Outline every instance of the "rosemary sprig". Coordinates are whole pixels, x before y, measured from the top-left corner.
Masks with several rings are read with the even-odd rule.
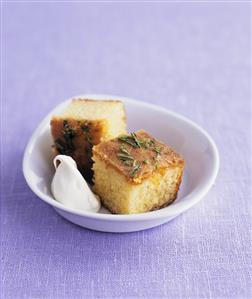
[[[150,146],[154,146],[155,145],[155,141],[151,139],[150,141],[149,139],[149,142]]]
[[[133,165],[133,161],[129,160],[125,160],[124,162],[123,160],[124,165],[128,166],[132,166]]]
[[[125,148],[122,144],[120,147],[121,154],[122,153],[129,155],[130,155],[129,150],[128,152],[127,148]]]
[[[120,151],[117,156],[118,156],[118,157],[125,165],[130,166],[135,162],[133,161],[135,161],[133,156],[129,153],[125,147],[121,146],[120,149]]]
[[[132,172],[130,173],[130,177],[133,177],[131,178],[135,177],[135,176],[137,173],[137,171],[138,173],[141,167],[141,165],[136,163],[134,167],[133,168]]]
[[[158,153],[157,155],[152,157],[154,163],[154,167],[157,169],[160,164],[160,156]]]
[[[142,140],[140,141],[141,143],[141,147],[145,149],[148,149],[149,147],[148,142],[146,140]]]
[[[154,146],[155,144],[156,143],[152,140],[144,139],[140,140],[139,141],[141,145],[144,149],[149,149],[149,148]]]
[[[153,150],[159,155],[160,154],[162,149],[161,148],[161,147],[156,146]]]
[[[139,139],[137,137],[135,133],[131,133],[131,136],[134,141],[139,149],[140,147],[141,149],[141,143]]]
[[[121,153],[119,153],[118,156],[120,160],[124,161],[129,160],[134,161],[134,158],[131,156]]]
[[[135,148],[137,148],[138,147],[134,141],[133,139],[132,141],[132,138],[128,136],[121,136],[118,138],[121,142],[122,141],[134,147]]]
[[[124,142],[134,147],[135,148],[140,148],[141,146],[141,144],[135,133],[131,133],[130,137],[129,135],[125,135],[121,136],[118,138],[119,140]]]

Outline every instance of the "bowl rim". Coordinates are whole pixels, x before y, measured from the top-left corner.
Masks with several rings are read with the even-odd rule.
[[[31,136],[25,148],[22,166],[23,170],[23,174],[28,185],[33,192],[41,199],[56,209],[60,209],[61,211],[70,213],[74,215],[100,220],[117,221],[137,221],[159,219],[169,217],[174,217],[188,209],[201,200],[207,193],[214,183],[219,170],[220,161],[217,147],[211,136],[202,128],[194,122],[187,118],[177,113],[157,105],[136,100],[131,98],[120,96],[105,94],[82,94],[70,98],[60,103],[47,114],[40,123]],[[209,175],[207,179],[192,190],[189,194],[184,197],[184,201],[180,202],[175,202],[167,207],[159,210],[136,214],[104,214],[77,210],[66,207],[48,195],[42,192],[34,185],[32,183],[29,177],[29,154],[39,134],[48,123],[49,119],[55,112],[64,107],[67,103],[76,98],[104,99],[104,100],[108,99],[112,100],[115,99],[119,99],[126,103],[136,104],[141,105],[160,112],[171,115],[171,116],[179,119],[192,127],[201,133],[208,142],[213,154],[213,160],[211,164],[212,167]]]

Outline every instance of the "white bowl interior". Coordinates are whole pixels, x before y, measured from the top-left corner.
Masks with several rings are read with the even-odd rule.
[[[183,156],[186,162],[186,166],[182,184],[177,200],[171,205],[162,210],[167,210],[187,200],[189,195],[205,187],[209,182],[210,178],[215,177],[216,168],[218,168],[216,160],[216,148],[204,131],[186,119],[166,110],[140,102],[124,99],[126,109],[128,126],[129,131],[135,131],[142,128],[149,132],[159,139],[172,147]],[[50,132],[50,119],[52,114],[60,112],[68,103],[68,101],[60,105],[47,116],[36,131],[27,147],[26,154],[24,160],[24,172],[29,185],[35,193],[51,204],[60,209],[61,204],[54,201],[50,190],[50,186],[54,171],[52,161],[52,149],[51,151],[52,140]]]

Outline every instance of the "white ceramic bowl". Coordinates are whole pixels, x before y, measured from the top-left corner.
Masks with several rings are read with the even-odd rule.
[[[74,223],[87,228],[100,231],[111,232],[129,232],[142,230],[157,226],[169,221],[188,209],[201,200],[213,184],[217,175],[219,167],[219,155],[215,144],[211,137],[202,129],[197,125],[184,117],[160,107],[142,102],[126,98],[107,95],[82,95],[77,97],[100,99],[121,99],[125,104],[129,131],[135,131],[142,128],[148,131],[156,137],[174,148],[179,153],[183,156],[186,162],[186,166],[182,182],[177,199],[169,206],[159,210],[141,214],[123,215],[114,215],[102,210],[98,213],[83,212],[65,207],[54,199],[50,190],[50,186],[54,171],[52,160],[52,150],[51,152],[52,139],[50,133],[50,119],[52,114],[59,113],[69,103],[70,99],[57,106],[53,111],[48,114],[35,131],[28,144],[25,151],[23,161],[23,170],[26,181],[36,195],[50,205],[63,217]]]

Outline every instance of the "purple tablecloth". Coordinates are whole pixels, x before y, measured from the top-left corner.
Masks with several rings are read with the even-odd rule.
[[[250,162],[250,107],[251,54],[250,5],[246,3],[106,3],[20,2],[2,2],[2,101],[3,105],[1,135],[2,152],[1,203],[1,298],[123,298],[127,297],[162,298],[251,298],[250,254],[251,246],[250,229],[251,189]],[[67,98],[80,93],[104,93],[128,96],[160,105],[189,117],[206,129],[214,138],[220,151],[221,167],[216,184],[202,202],[168,224],[145,231],[127,234],[98,233],[76,226],[59,217],[52,208],[37,198],[27,186],[22,174],[22,157],[26,143],[39,122],[55,105]]]

